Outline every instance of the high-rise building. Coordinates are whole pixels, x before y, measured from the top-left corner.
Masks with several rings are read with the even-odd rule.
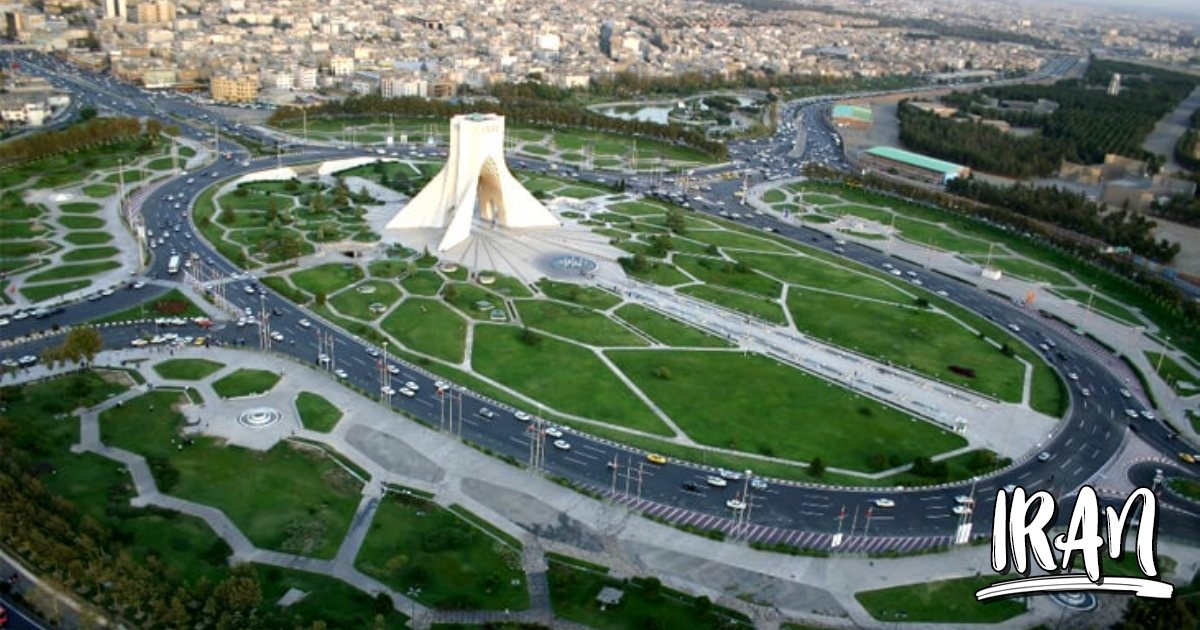
[[[1119,95],[1121,88],[1121,73],[1113,73],[1107,89],[1107,94],[1110,96],[1115,96]]]
[[[122,21],[126,21],[128,17],[128,13],[126,0],[105,0],[104,5],[105,9],[104,18],[115,19]]]

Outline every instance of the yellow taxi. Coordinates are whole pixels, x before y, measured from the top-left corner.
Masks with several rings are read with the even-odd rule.
[[[202,346],[206,343],[206,338],[204,337],[198,337],[193,341],[193,345],[199,347],[197,346]]]
[[[660,454],[654,453],[650,453],[646,456],[648,461],[654,464],[662,465],[667,463],[667,458]]]
[[[1197,460],[1193,454],[1185,452],[1178,453],[1178,458],[1182,461],[1189,464],[1195,464]]]

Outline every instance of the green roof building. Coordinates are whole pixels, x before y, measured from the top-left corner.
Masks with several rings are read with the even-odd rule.
[[[859,128],[866,128],[871,126],[873,122],[873,113],[870,107],[857,105],[841,104],[837,104],[832,108],[831,118],[835,125]]]
[[[893,147],[880,146],[866,149],[859,160],[861,168],[899,176],[930,184],[944,185],[950,179],[970,176],[970,169],[964,166]]]

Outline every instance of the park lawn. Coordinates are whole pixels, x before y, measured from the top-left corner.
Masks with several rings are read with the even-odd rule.
[[[34,285],[22,284],[19,290],[23,296],[33,302],[37,302],[45,300],[73,291],[87,287],[91,284],[91,280],[76,280],[67,282],[51,284]]]
[[[965,254],[986,253],[990,246],[989,242],[960,234],[941,224],[935,224],[920,220],[898,217],[895,222],[895,227],[899,232],[902,238],[921,245],[931,246],[940,249]]]
[[[748,250],[770,253],[791,253],[795,251],[774,241],[758,238],[750,235],[724,229],[716,230],[688,230],[685,237],[708,244],[713,244],[719,247]]]
[[[509,276],[493,272],[487,272],[492,278],[492,283],[485,286],[499,295],[506,297],[532,297],[533,293],[524,283],[517,279]]]
[[[293,302],[302,305],[307,304],[311,298],[308,294],[295,288],[287,281],[286,277],[280,276],[263,276],[258,279],[266,286]]]
[[[154,170],[163,171],[175,169],[175,160],[171,157],[161,157],[150,161],[145,166],[146,168]],[[184,161],[180,159],[180,165],[183,165]]]
[[[591,570],[556,561],[550,561],[547,574],[552,608],[556,616],[603,630],[623,630],[631,628],[753,628],[748,619],[729,610],[712,605],[707,599],[695,598],[660,586],[647,588],[647,583],[641,580],[622,580]],[[624,592],[620,604],[602,609],[596,597],[605,586],[616,588]]]
[[[734,258],[753,268],[790,284],[850,294],[863,297],[908,304],[912,302],[913,297],[891,283],[879,278],[815,257],[803,255],[793,255],[789,256],[746,253],[736,253]]]
[[[1200,483],[1190,479],[1182,478],[1173,478],[1168,480],[1168,485],[1171,490],[1181,495],[1194,501],[1200,501]]]
[[[394,609],[389,598],[385,607],[380,604],[378,599],[334,577],[274,566],[253,564],[262,591],[262,603],[259,608],[260,619],[265,620],[268,627],[287,628],[313,627],[342,628],[371,628],[381,630],[400,630],[407,627],[408,616]],[[303,599],[283,609],[275,605],[291,588],[303,591],[306,595]],[[315,624],[319,619],[324,625]]]
[[[1140,319],[1128,308],[1099,294],[1092,296],[1092,292],[1087,289],[1075,289],[1058,289],[1054,291],[1074,300],[1080,305],[1080,317],[1086,317],[1089,298],[1091,303],[1091,308],[1107,315],[1118,321],[1134,326],[1144,325]]]
[[[817,193],[804,192],[802,196],[804,203],[822,206],[833,205],[846,202],[841,198],[829,195]],[[789,188],[798,192],[802,189],[803,185],[790,185]]]
[[[123,181],[127,185],[133,182],[140,181],[151,173],[138,169],[131,169],[111,174],[105,177],[103,181],[113,184],[117,184]]]
[[[575,185],[558,189],[555,193],[556,195],[578,199],[586,199],[607,194],[607,191],[580,185]]]
[[[618,317],[664,345],[683,347],[730,347],[732,344],[716,336],[641,305],[630,303],[619,308],[613,313]]]
[[[82,191],[86,196],[94,198],[105,198],[114,195],[116,192],[116,187],[109,184],[92,184],[83,187]]]
[[[975,599],[974,592],[1001,580],[996,576],[979,576],[952,579],[859,592],[854,595],[873,618],[882,621],[902,621],[906,623],[945,623],[956,624],[979,623],[996,623],[1012,618],[1025,612],[1027,606],[1020,600],[1003,600],[981,603]]]
[[[797,329],[807,334],[891,363],[1010,402],[1021,401],[1024,371],[1021,364],[944,315],[926,309],[906,308],[813,291],[789,291],[788,306]],[[974,379],[959,375],[948,369],[952,365],[973,369],[976,374]]]
[[[280,376],[272,372],[262,370],[242,368],[212,383],[212,387],[217,394],[226,399],[254,395],[264,393],[272,389],[280,381]]]
[[[362,279],[363,275],[362,268],[352,264],[329,263],[290,274],[290,280],[295,286],[314,295],[321,294],[331,294]]]
[[[181,380],[194,381],[203,379],[223,368],[225,364],[205,359],[196,359],[181,358],[165,360],[156,364],[152,367],[161,377],[174,380]]]
[[[1035,262],[1021,258],[1002,257],[994,256],[990,258],[990,266],[999,269],[1005,273],[1037,282],[1042,282],[1057,286],[1071,286],[1075,283],[1065,274]],[[987,256],[971,256],[971,260],[981,264],[989,262]]]
[[[406,273],[408,267],[410,263],[408,261],[395,259],[374,261],[368,265],[368,271],[372,277],[394,278]]]
[[[649,268],[642,271],[636,271],[626,267],[625,271],[628,276],[647,282],[664,286],[675,286],[693,282],[694,280],[672,265],[659,260],[650,260]]]
[[[474,319],[487,320],[492,310],[504,307],[504,299],[479,286],[463,282],[454,282],[443,287],[442,296],[444,300],[464,314]],[[491,308],[478,308],[475,304],[485,302],[489,303]]]
[[[889,458],[896,457],[907,463],[919,455],[931,456],[967,445],[964,439],[892,408],[759,354],[745,356],[739,351],[721,352],[616,350],[605,353],[693,439],[704,444],[805,462],[820,457],[830,466],[873,472],[888,467]]]
[[[572,283],[556,281],[544,278],[536,283],[537,288],[545,295],[550,298],[573,303],[599,310],[606,310],[620,303],[622,299],[609,292],[593,286],[584,286]]]
[[[779,303],[774,300],[745,295],[706,285],[695,285],[681,288],[679,292],[738,312],[756,317],[777,324],[786,324],[787,320]]]
[[[414,295],[427,296],[436,296],[442,287],[443,279],[436,272],[429,270],[422,270],[405,277],[400,283],[404,290]],[[373,267],[372,274],[375,274]]]
[[[93,202],[67,202],[59,205],[59,209],[63,212],[68,213],[91,213],[99,211],[101,209],[101,205]]]
[[[840,205],[836,206],[824,208],[824,212],[840,216],[845,215],[850,215],[854,216],[886,225],[890,224],[894,215],[891,211],[885,209],[869,207],[860,205]]]
[[[57,218],[57,222],[64,227],[70,229],[100,229],[104,227],[106,223],[103,218],[88,216],[62,215]]]
[[[68,242],[75,245],[95,245],[107,243],[114,239],[110,233],[101,231],[73,231],[65,235],[64,239]]]
[[[119,252],[118,248],[106,246],[98,246],[96,247],[88,247],[75,249],[65,252],[62,257],[63,262],[72,262],[96,260],[110,257],[115,255]]]
[[[371,312],[370,306],[376,302],[390,308],[401,296],[400,290],[395,287],[394,283],[377,280],[368,280],[358,285],[344,289],[329,299],[329,303],[340,312],[349,316],[364,320],[373,320],[378,318],[384,311],[377,313]],[[376,289],[371,293],[362,293],[358,289],[363,286],[370,286]]]
[[[38,282],[68,279],[92,275],[120,267],[120,263],[115,261],[98,262],[58,265],[44,271],[29,276],[26,280],[30,282]]]
[[[777,298],[781,296],[782,286],[778,281],[756,273],[749,269],[742,272],[736,271],[734,263],[718,259],[677,255],[671,260],[681,269],[707,284],[718,285],[748,293],[758,294],[770,298]]]
[[[467,324],[465,319],[452,308],[435,299],[409,298],[396,307],[380,324],[383,331],[407,348],[457,364],[465,357]]]
[[[334,428],[343,415],[342,411],[320,395],[306,391],[301,391],[295,399],[295,406],[301,421],[306,428],[323,433],[328,433]]]
[[[182,414],[171,407],[185,398],[180,392],[153,391],[128,401],[122,406],[111,408],[101,414],[101,438],[107,444],[146,456],[161,492],[221,509],[257,547],[332,559],[348,527],[359,500],[360,483],[324,454],[281,443],[265,453],[221,444],[219,440],[205,436],[194,437],[192,445],[179,445]]]
[[[522,331],[515,326],[476,325],[471,363],[474,370],[545,404],[553,409],[656,434],[670,435],[669,429],[590,351],[574,344],[538,335],[536,345],[531,345],[522,339]]]
[[[667,211],[666,207],[657,203],[641,201],[634,201],[632,202],[623,202],[614,204],[607,206],[608,210],[631,216],[664,215]]]
[[[273,202],[277,210],[282,210],[292,206],[293,200],[287,197],[281,197],[269,194],[259,193],[244,189],[239,190],[246,190],[246,194],[238,194],[237,190],[224,194],[215,200],[222,209],[249,210],[259,211],[265,213]]]
[[[787,201],[788,195],[781,190],[772,188],[766,191],[762,196],[763,201],[770,204],[779,203]]]
[[[1150,364],[1155,367],[1157,373],[1171,388],[1175,393],[1181,396],[1190,396],[1196,393],[1200,386],[1200,378],[1194,377],[1185,368],[1175,361],[1173,357],[1164,355],[1158,352],[1146,351],[1145,355]]]
[[[645,340],[601,313],[584,307],[566,305],[556,302],[544,300],[515,300],[514,304],[524,325],[591,345],[600,346],[642,346],[647,345]]]
[[[529,607],[528,591],[524,574],[520,567],[520,549],[514,549],[454,513],[435,504],[411,495],[388,494],[381,502],[355,563],[355,567],[403,594],[418,587],[415,599],[428,606],[439,609],[469,610],[474,609],[519,611]]]

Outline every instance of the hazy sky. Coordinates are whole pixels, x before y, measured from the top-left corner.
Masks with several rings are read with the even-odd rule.
[[[1115,7],[1133,12],[1144,13],[1170,14],[1185,15],[1193,17],[1200,17],[1200,1],[1194,0],[1064,0],[1065,3],[1095,6],[1106,6]]]

